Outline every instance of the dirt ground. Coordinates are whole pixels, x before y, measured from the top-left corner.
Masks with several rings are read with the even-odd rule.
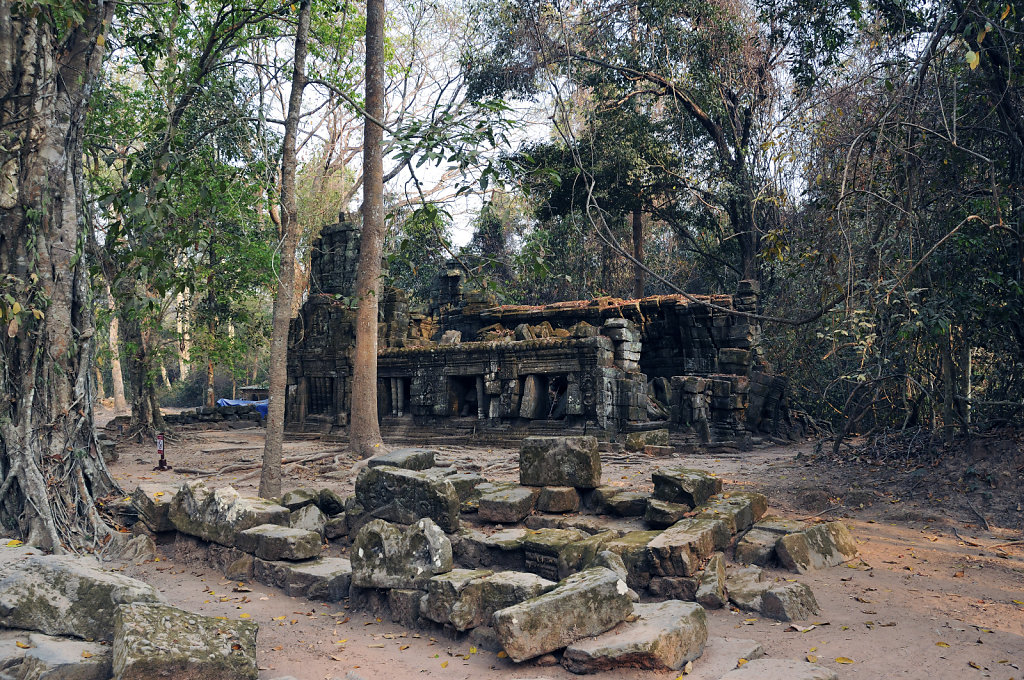
[[[759,640],[769,657],[802,659],[810,655],[845,679],[924,678],[931,680],[971,678],[1024,679],[1024,515],[1021,474],[1024,469],[1024,449],[1013,439],[1001,444],[1005,466],[990,469],[983,485],[945,465],[898,465],[848,453],[834,460],[812,442],[655,460],[618,454],[603,456],[605,482],[648,490],[653,468],[680,464],[713,471],[723,478],[727,490],[746,487],[768,494],[772,513],[797,518],[844,519],[858,540],[861,557],[848,565],[798,577],[812,587],[822,611],[810,630],[801,633],[784,624],[725,609],[708,612],[711,644],[688,678],[716,680],[737,661],[715,641],[722,637]],[[365,678],[575,678],[559,666],[541,667],[531,661],[520,665],[435,632],[413,631],[344,607],[290,598],[275,588],[226,581],[221,574],[196,561],[163,558],[125,568],[126,573],[153,584],[176,606],[214,616],[250,618],[260,624],[258,656],[262,680],[288,675],[304,680],[341,678],[351,669]],[[121,442],[112,472],[127,493],[143,480],[176,483],[193,476],[182,470],[213,470],[256,463],[262,455],[262,429],[183,431],[167,442],[167,459],[176,470],[155,473],[156,445]],[[299,438],[285,443],[285,458],[323,455],[320,460],[286,467],[285,488],[327,486],[343,494],[352,492],[352,461],[343,445]],[[440,459],[495,479],[516,479],[516,450],[452,442],[421,442],[440,451]],[[259,471],[235,470],[209,477],[210,485],[230,484],[255,496]],[[621,670],[604,675],[617,678],[678,678],[680,673]],[[789,572],[770,572],[774,578],[794,578]]]

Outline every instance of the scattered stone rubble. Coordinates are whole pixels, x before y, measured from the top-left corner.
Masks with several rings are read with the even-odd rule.
[[[238,578],[251,578],[294,595],[329,602],[348,598],[349,607],[373,610],[407,626],[435,627],[452,636],[466,636],[480,647],[504,651],[517,663],[555,653],[573,673],[593,673],[623,667],[681,670],[689,661],[702,665],[707,648],[710,667],[724,674],[736,665],[722,661],[738,650],[751,662],[762,653],[756,643],[708,640],[704,609],[730,606],[780,621],[802,621],[818,613],[818,604],[806,583],[769,576],[761,567],[782,567],[798,573],[834,565],[856,556],[855,543],[844,525],[836,521],[816,525],[768,516],[768,499],[756,492],[724,492],[720,479],[699,470],[666,467],[652,474],[652,494],[602,485],[598,443],[593,437],[529,437],[522,442],[519,484],[488,482],[481,476],[435,466],[434,452],[422,449],[400,450],[373,460],[358,473],[355,495],[343,499],[327,489],[290,491],[277,503],[242,498],[230,488],[211,490],[198,482],[184,483],[168,501],[168,491],[148,486],[132,494],[141,521],[158,539],[171,522],[184,549],[197,550],[205,543],[208,559]],[[802,662],[788,671],[773,659],[762,677],[833,677],[824,670]],[[324,540],[348,546],[348,558],[322,555]]]

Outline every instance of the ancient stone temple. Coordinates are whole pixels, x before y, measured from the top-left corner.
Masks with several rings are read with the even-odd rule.
[[[428,307],[412,308],[404,292],[393,288],[383,291],[379,329],[379,412],[384,428],[417,425],[497,433],[586,431],[600,435],[656,427],[691,433],[703,441],[739,441],[752,432],[785,430],[788,417],[784,379],[765,372],[759,351],[760,326],[746,314],[757,306],[757,283],[744,281],[736,295],[690,296],[668,295],[632,300],[601,298],[534,306],[498,306],[473,289],[461,269],[454,263],[438,280]],[[290,327],[288,367],[287,422],[292,430],[343,431],[348,422],[351,366],[355,327],[352,295],[359,244],[359,228],[343,214],[339,223],[325,227],[312,252],[310,295]]]

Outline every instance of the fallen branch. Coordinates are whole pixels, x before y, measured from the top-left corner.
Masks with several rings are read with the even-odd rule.
[[[974,507],[969,498],[965,498],[966,503],[969,508],[982,522],[986,530],[987,531],[991,532],[991,527],[989,523],[985,517]]]
[[[816,518],[834,511],[847,507],[841,503],[840,505],[832,506],[816,514],[802,518],[797,521],[805,521]]]

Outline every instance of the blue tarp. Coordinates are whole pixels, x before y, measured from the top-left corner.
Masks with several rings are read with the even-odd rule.
[[[253,401],[245,400],[234,400],[221,398],[216,401],[217,406],[231,406],[250,405],[260,412],[263,417],[266,418],[268,413],[268,400]]]

